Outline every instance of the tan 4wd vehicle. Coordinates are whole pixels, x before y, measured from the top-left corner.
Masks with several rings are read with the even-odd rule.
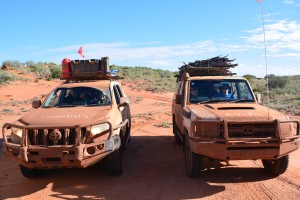
[[[32,111],[13,123],[6,123],[3,127],[4,148],[5,154],[19,162],[21,171],[24,176],[29,178],[39,175],[42,169],[63,168],[85,168],[105,158],[108,171],[115,175],[121,175],[122,171],[122,153],[130,137],[130,125],[131,123],[129,101],[120,84],[117,80],[117,76],[99,74],[92,72],[97,77],[87,76],[88,72],[84,73],[84,77],[80,77],[80,69],[76,78],[69,76],[66,78],[69,82],[60,85],[48,94],[43,103],[39,100],[33,101],[32,106],[36,109]],[[96,65],[96,70],[99,71],[101,66],[98,60],[88,61],[78,61],[77,64],[84,69],[91,64]],[[70,82],[72,80],[82,80],[79,82]],[[99,79],[95,80],[84,81],[87,79]]]
[[[203,157],[225,161],[234,160],[252,160],[261,159],[264,167],[266,171],[274,175],[279,175],[285,172],[288,166],[289,158],[289,153],[299,148],[299,121],[295,120],[290,120],[289,117],[281,113],[258,104],[249,84],[245,78],[232,76],[227,69],[236,65],[231,65],[228,59],[216,57],[208,62],[202,61],[187,64],[181,68],[177,83],[177,88],[174,95],[172,107],[173,121],[173,132],[176,143],[184,143],[185,165],[187,175],[191,177],[196,177],[200,175],[201,162]]]

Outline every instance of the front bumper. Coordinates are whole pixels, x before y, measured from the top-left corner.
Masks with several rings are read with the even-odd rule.
[[[288,120],[284,121],[275,121],[277,127],[280,127],[280,124],[285,123],[295,123],[297,128],[295,129],[297,133],[292,136],[282,136],[281,132],[279,128],[275,131],[274,137],[245,137],[241,138],[235,137],[231,137],[228,131],[227,121],[223,122],[224,124],[224,134],[222,138],[218,137],[208,137],[202,136],[198,137],[194,135],[189,135],[188,139],[190,144],[191,150],[195,153],[209,157],[222,160],[239,160],[272,159],[276,159],[286,155],[298,149],[300,144],[299,121],[295,120]]]
[[[116,130],[118,130],[126,124],[129,121],[127,120],[122,123],[113,127],[108,121],[104,122],[109,123],[108,138],[104,140],[99,138],[94,139],[91,143],[85,144],[82,142],[88,134],[81,133],[82,127],[80,126],[71,127],[76,129],[76,143],[71,145],[32,145],[28,143],[28,129],[36,129],[41,127],[25,126],[18,126],[13,124],[5,123],[2,130],[4,141],[3,146],[5,155],[15,160],[20,164],[28,168],[46,169],[57,168],[84,168],[94,164],[106,157],[106,156],[121,147],[121,140],[119,135],[112,133]],[[9,139],[7,131],[13,127],[23,129],[21,144],[12,143]],[[44,128],[55,128],[53,127],[43,127]],[[58,127],[62,129],[67,127]]]
[[[87,144],[83,144],[76,146],[72,145],[62,146],[33,146],[25,147],[20,145],[4,142],[4,151],[6,155],[12,158],[17,161],[24,166],[30,168],[84,168],[94,164],[102,159],[115,150],[119,148],[121,143],[120,138],[117,134],[110,139],[105,141]]]

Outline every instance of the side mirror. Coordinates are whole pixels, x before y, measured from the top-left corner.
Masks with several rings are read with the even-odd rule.
[[[119,107],[123,107],[128,105],[129,103],[129,98],[127,97],[121,97],[120,100]]]
[[[40,107],[41,105],[41,100],[33,100],[32,105],[32,107],[36,109]]]
[[[258,93],[257,95],[256,93],[256,98],[258,103],[261,104],[262,104],[262,97],[260,93]]]
[[[176,98],[175,100],[176,104],[182,104],[182,95],[176,95],[175,99]]]

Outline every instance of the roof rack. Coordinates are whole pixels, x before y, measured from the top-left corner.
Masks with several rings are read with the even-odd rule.
[[[239,65],[230,63],[236,59],[232,60],[231,60],[227,58],[227,56],[222,57],[218,56],[210,59],[202,60],[197,60],[194,62],[184,63],[184,65],[179,68],[179,74],[177,75],[178,79],[187,73],[191,76],[229,76],[236,75],[236,73],[232,73],[229,69]]]
[[[71,60],[67,58],[65,58],[62,62],[62,71],[61,80],[72,81],[98,80],[114,80],[121,79],[124,77],[119,77],[116,70],[109,70],[109,58],[107,57],[102,57],[101,59],[79,60]]]

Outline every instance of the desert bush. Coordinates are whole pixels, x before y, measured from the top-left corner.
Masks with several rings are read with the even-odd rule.
[[[29,67],[23,67],[17,70],[19,73],[20,74],[29,74],[31,71]]]
[[[22,102],[25,104],[30,104],[32,100],[31,99],[27,99]]]
[[[140,90],[144,90],[156,92],[160,92],[173,91],[175,87],[176,82],[176,78],[174,77],[175,73],[167,70],[155,69],[150,68],[146,67],[135,67],[119,66],[113,65],[112,64],[111,69],[115,69],[119,70],[119,74],[120,76],[124,76],[124,84],[125,84],[132,82],[135,88],[134,89]]]
[[[8,61],[4,61],[2,64],[2,68],[5,69],[15,69],[15,70],[19,69],[23,67],[23,64],[18,61],[14,61],[6,60]]]
[[[53,65],[54,64],[49,64],[49,69],[51,73],[51,77],[54,78],[60,78],[61,76],[62,70],[61,66]]]
[[[13,109],[7,108],[3,108],[2,111],[4,113],[13,113]]]
[[[138,102],[143,100],[144,99],[140,96],[137,96],[136,101]]]
[[[299,114],[300,106],[300,87],[299,89],[300,81],[300,75],[295,76],[277,77],[279,76],[270,75],[268,76],[269,82],[269,104],[268,101],[267,90],[266,86],[267,80],[263,79],[254,78],[249,80],[253,90],[256,93],[261,93],[262,97],[263,105],[268,106],[272,108],[283,112],[290,113]]]
[[[38,62],[38,63],[31,65],[30,68],[32,72],[36,73],[37,77],[42,78],[49,78],[47,77],[51,76],[51,72],[50,69],[49,69],[47,64],[42,62]]]
[[[16,106],[20,104],[21,102],[17,100],[15,100],[11,102],[11,104],[12,106]]]
[[[265,79],[260,79],[252,78],[254,79],[250,79],[249,82],[251,86],[253,91],[256,93],[262,93],[266,92],[267,88],[266,87],[266,83],[267,83]]]
[[[16,80],[16,78],[13,74],[5,72],[4,70],[0,70],[0,84],[4,84],[10,81]]]
[[[247,79],[249,81],[256,78],[254,75],[247,74],[247,75],[242,76]]]
[[[276,88],[283,88],[287,85],[288,81],[288,78],[283,76],[276,76],[273,74],[269,75],[268,76],[268,83],[269,87],[273,89]]]
[[[40,99],[36,96],[31,99],[32,101],[37,100],[38,100]]]
[[[154,126],[164,128],[170,128],[170,125],[173,123],[167,122],[162,122],[158,124],[154,124]]]
[[[32,60],[28,60],[30,61],[26,61],[25,64],[26,66],[30,68],[32,66],[35,64]]]

